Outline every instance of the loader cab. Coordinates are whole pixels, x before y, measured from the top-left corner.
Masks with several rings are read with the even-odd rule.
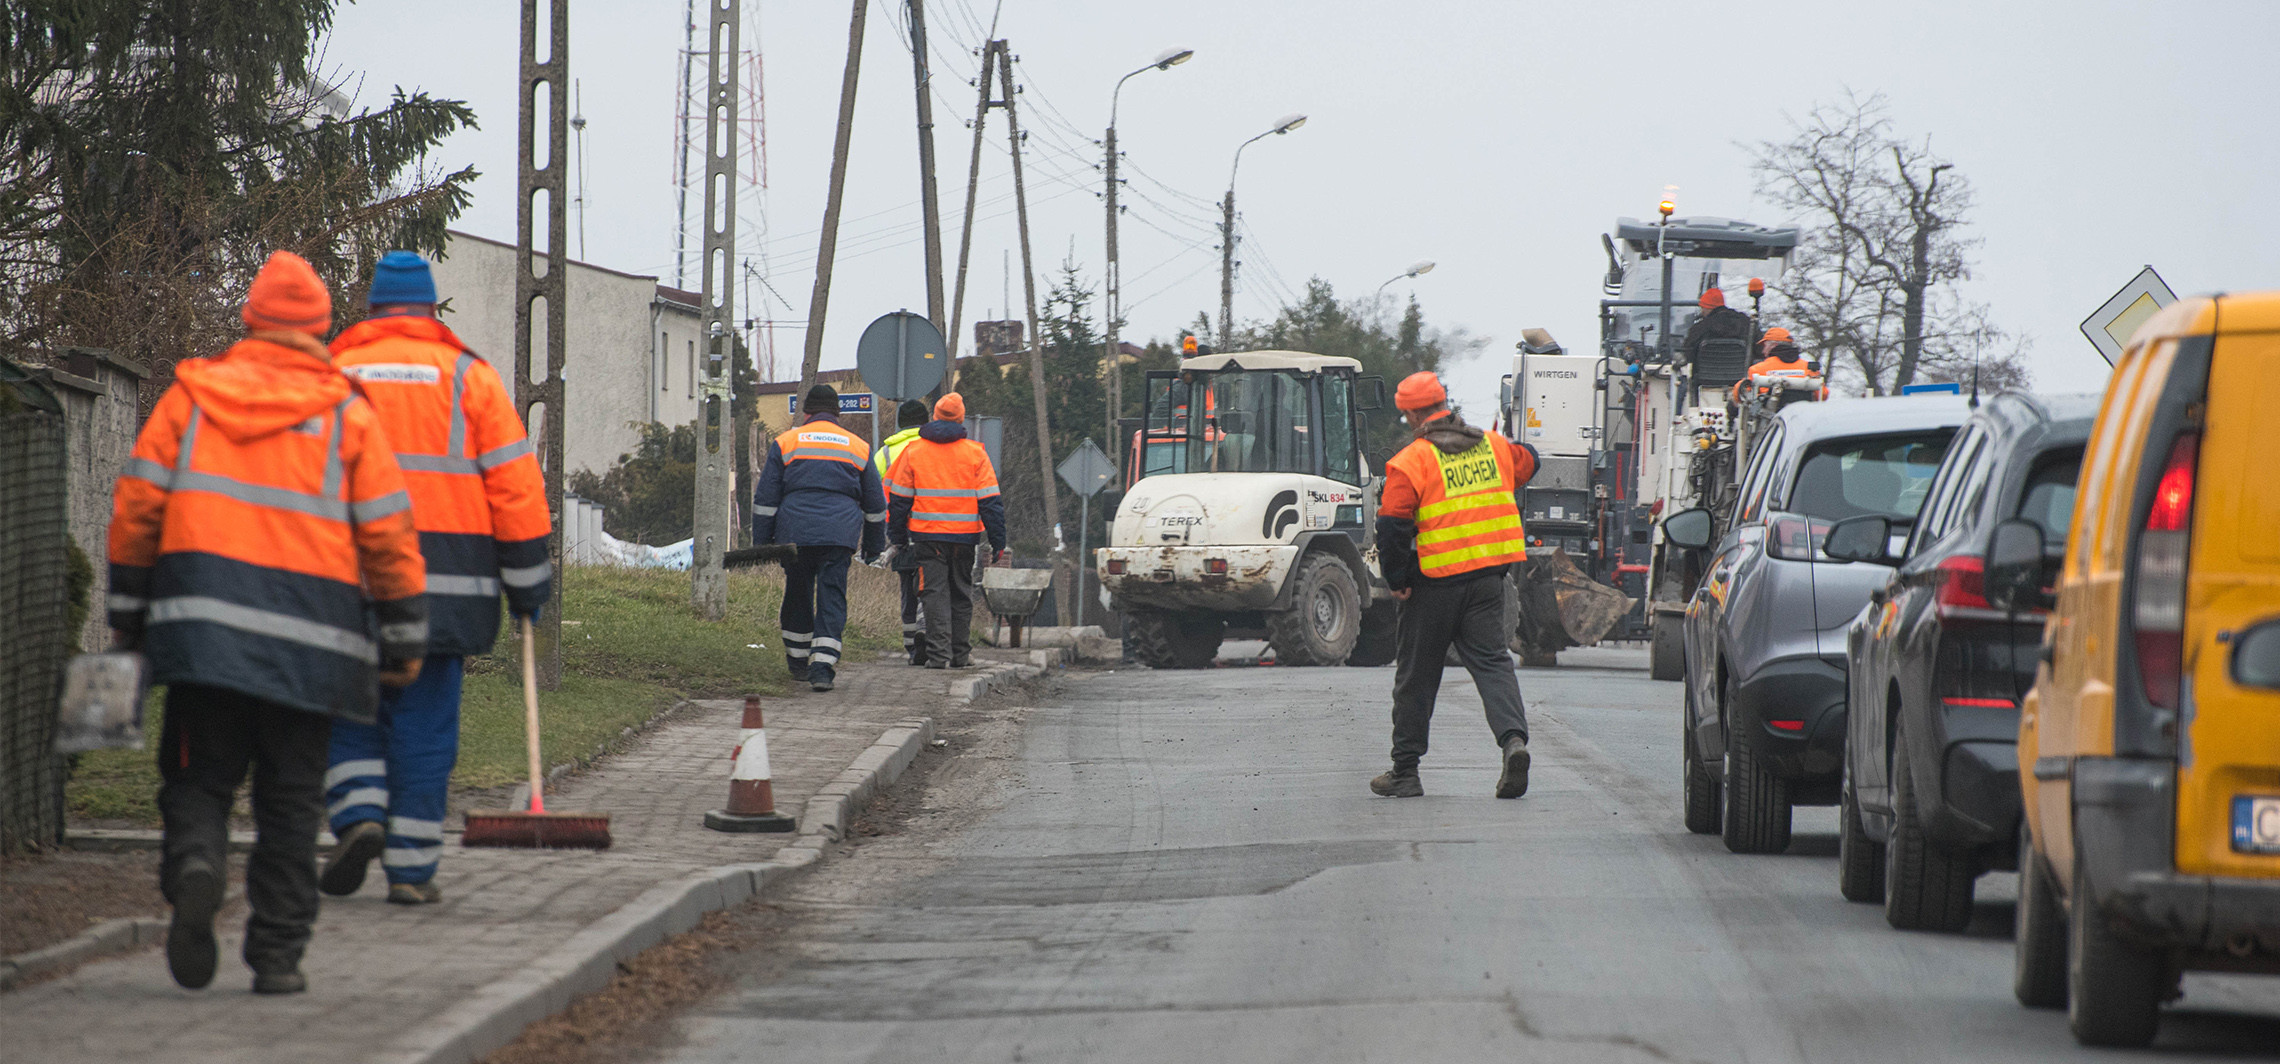
[[[1349,358],[1271,351],[1202,356],[1184,360],[1178,372],[1151,372],[1146,379],[1146,416],[1134,442],[1134,471],[1141,476],[1166,473],[1272,473],[1314,476],[1358,487],[1372,480],[1363,449],[1366,412],[1384,407],[1382,378],[1361,376],[1359,363]]]

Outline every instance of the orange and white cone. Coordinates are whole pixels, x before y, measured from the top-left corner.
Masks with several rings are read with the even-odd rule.
[[[705,817],[705,827],[717,831],[743,833],[760,832],[789,832],[796,829],[795,818],[775,812],[765,731],[758,697],[746,697],[740,740],[731,756],[733,763],[727,808],[709,811]]]

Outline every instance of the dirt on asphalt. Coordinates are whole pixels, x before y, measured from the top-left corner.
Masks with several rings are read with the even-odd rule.
[[[1016,752],[1023,721],[1046,683],[1033,680],[971,705],[936,715],[936,745],[924,750],[895,785],[876,797],[851,825],[850,839],[830,849],[828,860],[790,884],[732,910],[708,914],[692,931],[673,937],[622,965],[609,987],[576,1000],[568,1010],[528,1027],[516,1041],[486,1057],[483,1064],[599,1064],[652,1059],[680,1043],[675,1019],[739,982],[772,980],[798,959],[790,948],[809,909],[861,898],[935,867],[927,845],[987,815],[998,804]]]

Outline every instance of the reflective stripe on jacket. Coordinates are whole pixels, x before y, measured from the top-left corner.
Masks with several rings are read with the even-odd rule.
[[[186,361],[154,409],[116,486],[109,540],[111,624],[139,634],[156,683],[195,683],[234,690],[309,711],[369,722],[375,713],[377,663],[422,657],[428,640],[423,567],[405,485],[373,409],[327,361],[313,338],[304,347],[257,338],[240,342],[218,358]]]
[[[817,415],[772,439],[754,491],[754,542],[790,543],[805,546],[842,546],[871,556],[885,549],[886,504],[879,471],[870,460],[870,448],[862,439],[842,428],[831,415]]]
[[[920,539],[972,544],[985,535],[994,550],[1004,550],[1006,541],[1003,519],[1003,502],[995,473],[983,446],[965,437],[962,424],[936,420],[922,427],[918,440],[907,445],[894,464],[890,488],[890,535],[898,544]]]
[[[1493,432],[1481,432],[1457,422],[1444,426],[1437,420],[1388,462],[1379,519],[1414,531],[1410,542],[1380,542],[1381,553],[1405,554],[1413,542],[1416,573],[1434,580],[1505,566],[1525,558],[1526,543],[1515,493],[1535,472],[1534,454]],[[1436,428],[1479,436],[1470,446],[1452,454],[1434,442]],[[1387,559],[1388,583],[1398,588],[1406,583],[1395,581],[1396,560]]]
[[[407,482],[427,570],[431,628],[430,654],[465,656],[487,652],[496,640],[502,592],[516,615],[533,614],[551,598],[550,520],[538,458],[501,378],[489,364],[471,354],[445,324],[425,316],[403,315],[368,319],[346,330],[332,342],[335,365],[356,382],[378,415]]]

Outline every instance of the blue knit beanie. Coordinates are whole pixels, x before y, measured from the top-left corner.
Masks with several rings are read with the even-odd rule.
[[[394,304],[433,304],[439,301],[428,262],[415,252],[403,250],[389,251],[377,261],[368,295],[368,304],[375,306]]]

